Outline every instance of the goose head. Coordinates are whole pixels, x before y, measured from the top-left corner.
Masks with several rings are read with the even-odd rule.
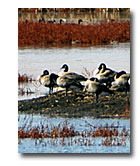
[[[124,71],[122,71],[116,74],[116,78],[118,78],[122,75],[127,73]]]
[[[102,62],[98,68],[100,70],[104,69],[105,70],[106,69],[106,65],[103,63]]]
[[[48,70],[44,70],[43,73],[43,75],[41,76],[49,75],[49,71]]]
[[[79,19],[78,21],[78,25],[79,24],[84,21],[81,19]]]
[[[65,64],[59,69],[64,69],[64,72],[68,72],[68,68],[69,69],[67,64]]]
[[[98,70],[97,74],[104,72],[106,69],[106,65],[103,63],[101,63],[98,68]]]

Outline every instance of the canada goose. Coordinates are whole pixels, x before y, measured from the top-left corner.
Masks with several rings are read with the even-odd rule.
[[[102,62],[98,68],[99,71],[97,72],[95,77],[97,77],[100,83],[105,83],[107,87],[110,87],[112,82],[114,81],[114,77],[117,72],[116,72],[111,69],[107,68],[105,64],[103,63]]]
[[[67,64],[63,64],[63,65],[60,69],[62,70],[63,68],[63,74],[69,73],[68,72],[69,68]]]
[[[93,77],[89,79],[85,82],[85,86],[84,91],[88,91],[89,92],[97,94],[96,95],[96,102],[98,102],[98,96],[103,92],[107,92],[111,94],[115,94],[114,93],[113,91],[108,89],[105,85],[101,84],[97,78]]]
[[[84,21],[81,19],[79,19],[78,21],[78,25],[79,24]]]
[[[118,45],[118,41],[116,41],[110,40],[110,44],[112,45],[116,45],[114,46]]]
[[[53,88],[57,86],[56,81],[59,76],[53,73],[52,72],[49,76],[49,71],[48,70],[44,70],[42,75],[40,76],[39,81],[43,86],[44,84],[44,86],[49,88],[49,94],[53,93]]]
[[[61,69],[65,69],[64,70],[63,74],[57,78],[57,85],[63,88],[66,88],[66,95],[67,97],[67,92],[69,89],[69,88],[73,86],[81,89],[82,90],[84,86],[80,83],[83,81],[85,81],[88,79],[83,76],[79,74],[72,72],[68,72],[68,68],[69,69],[67,64],[64,64],[61,68]]]
[[[65,64],[59,69],[65,69],[62,71],[64,72],[60,74],[63,76],[65,75],[68,79],[74,79],[76,81],[83,82],[81,81],[85,81],[88,79],[83,76],[74,72],[69,72],[69,70],[68,72],[69,68],[67,64]]]
[[[55,20],[48,20],[47,23],[55,23],[57,21]]]
[[[66,23],[66,19],[62,18],[64,19],[60,19],[60,24],[65,23]]]
[[[39,23],[42,22],[46,23],[45,22],[45,19],[43,17],[39,19]]]
[[[114,77],[114,82],[111,84],[114,84],[110,87],[115,90],[119,90],[124,91],[125,89],[126,93],[128,90],[129,92],[130,86],[128,82],[130,78],[130,74],[125,72],[126,71],[120,71],[122,72],[118,72]]]

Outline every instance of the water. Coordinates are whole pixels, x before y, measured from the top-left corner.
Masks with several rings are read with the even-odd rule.
[[[52,139],[53,138],[37,139],[20,139],[18,146],[18,152],[21,153],[130,153],[130,138],[128,135],[126,138],[126,145],[118,146],[103,146],[101,142],[105,139],[102,137],[92,137],[87,136],[86,138],[82,138],[81,136],[76,136],[78,137],[69,138],[65,138],[62,142],[62,138]],[[95,125],[97,126],[95,127],[104,126],[107,122],[108,124],[109,125],[114,124],[112,125],[117,126],[119,120],[119,126],[118,131],[120,132],[124,126],[125,127],[127,131],[128,129],[130,135],[130,120],[123,119],[117,120],[119,119],[96,119],[88,118],[84,117],[86,118],[81,118],[77,119],[73,118],[74,119],[67,119],[70,127],[71,123],[72,124],[74,125],[75,129],[81,132],[84,130],[90,131],[90,125],[88,124]],[[50,127],[53,126],[58,126],[59,123],[63,123],[66,119],[64,118],[51,118],[41,115],[43,116],[37,115],[19,115],[19,121],[18,123],[19,129],[25,124],[25,120],[29,125],[31,119],[33,120],[32,127],[32,128],[35,127],[40,126],[41,122],[44,126],[48,124]],[[87,141],[91,142],[87,145],[86,143]],[[119,136],[117,139],[121,139]]]
[[[75,72],[80,73],[84,72],[84,67],[91,72],[96,70],[100,63],[104,62],[107,66],[117,71],[126,70],[124,71],[130,72],[130,44],[128,43],[115,44],[117,45],[90,47],[68,47],[58,48],[54,47],[50,48],[34,48],[18,49],[18,68],[20,75],[25,73],[30,76],[31,75],[36,79],[41,73],[42,75],[43,70],[47,69],[51,72],[59,73],[62,64],[66,63],[70,66],[70,70]],[[116,146],[103,146],[102,142],[106,138],[100,137],[87,137],[84,139],[79,136],[72,138],[65,138],[63,142],[61,138],[53,139],[49,138],[39,139],[20,139],[18,146],[18,152],[21,153],[130,153],[130,137],[126,137],[126,145]],[[105,125],[107,122],[110,126],[113,122],[116,126],[119,120],[120,126],[119,130],[120,132],[124,126],[130,132],[130,120],[122,119],[95,119],[83,117],[78,119],[68,119],[69,124],[73,124],[78,131],[80,132],[84,130],[90,130],[89,125],[86,123],[95,124],[97,127],[101,125]],[[26,118],[28,124],[31,119],[33,119],[32,127],[36,127],[42,123],[45,125],[48,124],[54,126],[66,120],[65,118],[52,118],[44,116],[36,115],[19,115],[18,128],[23,127]],[[46,95],[48,93],[48,89],[42,86],[37,89],[35,82],[31,83],[25,84],[20,84],[18,88],[24,88],[29,89],[33,92],[29,95],[19,95],[19,100],[32,98]],[[83,142],[79,142],[78,140],[83,140]],[[118,137],[117,139],[122,139]]]
[[[96,70],[100,63],[104,62],[107,66],[117,71],[126,70],[124,71],[130,72],[130,43],[121,43],[119,44],[107,46],[87,47],[68,47],[58,48],[54,47],[50,48],[40,48],[32,49],[34,48],[19,49],[18,52],[18,69],[20,74],[24,74],[25,73],[30,76],[31,74],[36,79],[41,73],[42,75],[43,70],[47,69],[51,72],[59,73],[60,72],[60,68],[62,64],[67,63],[69,66],[71,71],[76,71],[74,72],[80,73],[84,72],[84,67],[89,71],[91,72]],[[37,93],[31,95],[19,96],[19,99],[31,98],[40,96],[44,95],[48,93],[48,89],[43,87],[42,86],[38,92],[37,90],[33,84],[30,84],[32,91]]]

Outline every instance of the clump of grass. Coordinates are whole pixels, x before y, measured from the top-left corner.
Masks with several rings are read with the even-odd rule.
[[[106,138],[102,140],[102,145],[105,146],[126,146],[126,138],[124,137],[106,137]]]
[[[72,123],[70,126],[68,120],[63,121],[61,122],[57,125],[56,126],[48,124],[46,125],[41,122],[40,123],[39,125],[33,127],[33,115],[31,120],[28,119],[26,115],[25,114],[23,126],[19,127],[18,134],[19,141],[17,142],[22,145],[22,139],[30,138],[35,140],[35,146],[40,146],[40,145],[44,147],[49,146],[59,146],[57,145],[66,146],[72,146],[76,145],[81,146],[94,146],[97,144],[95,138],[102,137],[101,143],[97,143],[101,146],[126,146],[126,142],[127,138],[130,138],[130,134],[129,130],[126,130],[126,128],[120,125],[119,120],[115,126],[113,122],[110,126],[107,122],[104,126],[102,125],[91,124],[87,121],[85,121],[85,126],[88,126],[89,128],[82,131],[80,131],[76,130],[74,125]],[[43,138],[50,138],[47,141]],[[20,121],[20,117],[18,117],[18,121]]]
[[[41,122],[40,125],[34,126],[33,125],[33,116],[31,120],[29,120],[25,115],[23,127],[19,127],[18,133],[19,143],[20,144],[22,143],[21,139],[29,138],[34,139],[35,139],[35,145],[43,143],[42,144],[46,147],[48,142],[43,141],[44,138],[52,138],[49,140],[53,141],[50,143],[53,145],[61,144],[62,146],[66,145],[70,146],[74,145],[87,146],[93,145],[95,142],[95,137],[103,137],[101,146],[125,146],[126,144],[126,139],[130,137],[130,133],[124,126],[120,126],[119,120],[116,126],[113,122],[110,126],[107,122],[104,126],[102,125],[91,124],[87,121],[85,121],[85,125],[89,127],[89,129],[86,129],[82,131],[78,131],[72,123],[70,126],[68,120],[66,120],[61,122],[57,125],[56,126],[48,124],[46,125]],[[18,119],[20,120],[20,116]]]
[[[26,74],[22,74],[18,73],[18,83],[26,83],[34,81],[33,76],[29,76]]]
[[[85,67],[83,67],[83,72],[82,73],[85,77],[89,78],[93,76],[94,74],[94,70],[91,71],[91,72]]]

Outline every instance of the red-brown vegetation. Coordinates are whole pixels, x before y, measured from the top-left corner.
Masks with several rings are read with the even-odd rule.
[[[18,138],[32,138],[36,139],[41,138],[54,138],[71,137],[80,136],[85,138],[86,137],[102,137],[125,136],[129,136],[129,132],[124,127],[121,131],[120,133],[118,130],[119,126],[114,126],[113,123],[110,127],[107,123],[105,126],[98,126],[100,127],[92,126],[93,127],[89,130],[91,131],[85,130],[81,132],[77,131],[73,125],[69,126],[68,127],[67,123],[64,123],[63,128],[59,123],[58,126],[54,126],[49,128],[48,124],[47,126],[46,126],[42,124],[40,126],[31,128],[32,124],[32,119],[28,126],[26,122],[25,125],[18,130]],[[27,128],[30,128],[28,131]]]
[[[24,86],[24,83],[30,83],[28,82],[32,83],[30,82],[34,81],[33,76],[29,76],[26,74],[22,74],[18,73],[18,83],[19,85],[18,90],[18,94],[21,95],[26,95],[24,94],[28,95],[33,93],[33,91],[28,87]]]
[[[103,45],[110,44],[111,41],[126,42],[130,42],[130,23],[129,21],[121,22],[116,22],[102,23],[98,25],[96,24],[83,25],[75,24],[52,24],[41,22],[33,22],[29,21],[31,22],[19,22],[18,25],[18,41],[19,47],[31,46],[35,46],[46,47],[50,45],[52,46],[54,45],[55,46],[70,45],[74,43],[83,44],[89,44],[93,46],[98,45]]]
[[[85,126],[88,127],[86,126],[90,127],[85,129],[78,131],[73,124],[70,125],[68,120],[62,121],[57,125],[53,125],[49,123],[45,124],[44,122],[40,122],[38,125],[34,125],[33,117],[29,120],[27,116],[25,115],[23,119],[24,121],[21,127],[19,127],[18,132],[18,136],[19,144],[22,144],[22,139],[30,138],[35,140],[35,146],[42,144],[42,146],[52,145],[55,146],[59,144],[63,146],[65,145],[68,146],[78,145],[83,146],[95,146],[95,137],[98,138],[102,138],[100,145],[101,146],[126,146],[126,140],[130,138],[130,130],[125,127],[120,125],[119,121],[118,120],[117,124],[112,123],[110,126],[107,122],[105,125],[98,125],[92,124],[87,121],[85,121]],[[20,121],[20,115],[17,120]],[[47,139],[47,142],[45,138],[49,138],[51,139]]]
[[[35,79],[32,78],[32,76],[28,76],[27,74],[22,74],[18,73],[18,83],[26,83],[31,82]]]

